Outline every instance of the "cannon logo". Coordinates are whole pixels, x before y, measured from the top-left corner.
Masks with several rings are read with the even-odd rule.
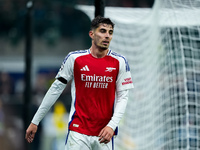
[[[113,72],[111,71],[116,70],[116,68],[110,67],[106,67],[105,73],[106,72]]]

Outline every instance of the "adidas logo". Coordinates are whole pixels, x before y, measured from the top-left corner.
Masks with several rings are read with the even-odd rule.
[[[83,71],[90,71],[87,65],[86,65],[81,69],[79,70]]]

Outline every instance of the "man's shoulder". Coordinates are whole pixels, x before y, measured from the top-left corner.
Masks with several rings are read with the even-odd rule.
[[[125,66],[126,70],[126,71],[130,71],[130,70],[129,66],[128,61],[125,56],[116,52],[112,51],[111,50],[110,55],[118,60],[122,66]]]
[[[89,53],[88,50],[75,50],[77,51],[72,51],[67,55],[72,56],[70,55],[74,56],[79,55],[84,55]]]
[[[73,51],[69,52],[67,56],[65,57],[64,62],[66,62],[66,60],[71,59],[75,59],[80,56],[84,55],[89,54],[88,50],[75,50],[77,51]]]
[[[119,60],[125,61],[126,63],[127,60],[125,56],[119,53],[114,51],[110,51],[110,56],[114,57]]]

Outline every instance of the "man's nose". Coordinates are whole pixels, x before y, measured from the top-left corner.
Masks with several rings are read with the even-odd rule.
[[[111,35],[110,36],[109,32],[106,32],[106,38],[109,38]]]

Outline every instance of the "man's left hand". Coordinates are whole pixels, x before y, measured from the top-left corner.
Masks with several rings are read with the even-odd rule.
[[[107,126],[105,127],[101,130],[101,131],[98,136],[99,136],[99,139],[100,143],[105,143],[106,144],[111,141],[112,138],[114,134],[114,132],[112,128],[108,126]]]

